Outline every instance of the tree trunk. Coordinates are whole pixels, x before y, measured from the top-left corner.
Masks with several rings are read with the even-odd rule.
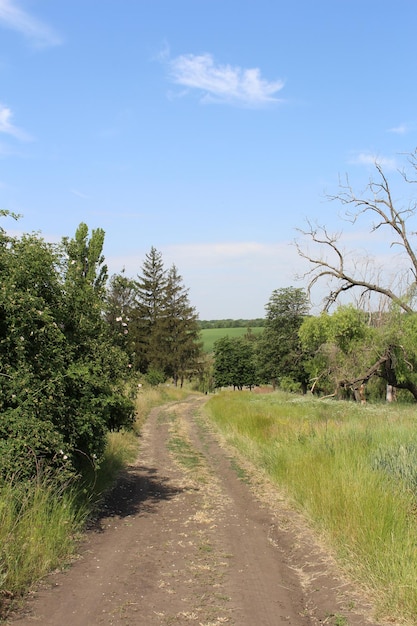
[[[393,401],[395,397],[394,388],[392,385],[388,384],[387,383],[386,390],[386,401],[389,403],[393,402]]]

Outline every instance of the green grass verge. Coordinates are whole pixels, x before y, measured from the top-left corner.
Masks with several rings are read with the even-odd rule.
[[[57,486],[50,478],[41,476],[30,482],[22,483],[14,479],[0,484],[0,619],[5,617],[8,612],[31,587],[48,573],[56,568],[64,567],[75,553],[87,520],[101,495],[112,486],[120,470],[136,458],[139,447],[138,434],[149,412],[153,407],[184,398],[190,394],[189,390],[165,386],[156,388],[142,389],[137,397],[137,422],[133,431],[121,431],[108,434],[106,450],[99,469],[92,471],[81,493],[79,489]]]
[[[220,394],[209,401],[207,407],[213,419],[232,444],[283,489],[298,508],[303,511],[327,540],[345,569],[371,593],[380,617],[416,624],[417,606],[417,522],[416,518],[417,452],[417,437],[415,407],[395,406],[362,406],[344,402],[307,400],[278,393],[263,396],[244,392]]]
[[[74,550],[78,538],[87,517],[88,509],[80,503],[77,492],[72,489],[58,488],[47,476],[28,482],[22,483],[11,481],[1,484],[0,489],[0,616],[4,614],[15,599],[54,568],[64,565]]]

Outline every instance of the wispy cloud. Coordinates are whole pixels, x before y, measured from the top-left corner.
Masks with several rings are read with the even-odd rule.
[[[398,168],[397,161],[393,158],[385,157],[369,152],[362,152],[355,155],[351,160],[350,158],[350,163],[358,165],[373,165],[377,164],[384,168],[388,170],[394,170]]]
[[[388,132],[392,133],[397,134],[403,135],[409,132],[410,130],[409,126],[405,124],[400,124],[400,125],[389,129]]]
[[[70,189],[70,192],[74,195],[80,198],[85,199],[89,199],[89,196],[75,189]]]
[[[190,290],[190,299],[203,319],[239,318],[264,316],[265,305],[274,289],[298,283],[296,277],[306,271],[305,262],[298,254],[291,242],[266,243],[253,241],[233,242],[214,242],[164,245],[160,247],[166,268],[175,263],[184,279],[184,283]],[[124,266],[128,276],[135,276],[140,270],[147,251],[135,249],[134,253],[117,256],[105,256],[111,274],[120,272]]]
[[[211,54],[206,53],[201,55],[186,54],[168,60],[171,81],[189,89],[197,90],[201,95],[201,101],[207,103],[225,103],[252,107],[256,107],[281,101],[277,98],[277,93],[283,88],[284,84],[282,80],[269,81],[262,78],[260,69],[256,68],[245,69],[238,66],[216,64]],[[167,59],[169,55],[165,52],[162,58]]]
[[[32,41],[36,45],[40,47],[58,45],[62,43],[62,40],[54,30],[42,22],[33,17],[19,7],[15,0],[0,0],[0,24],[19,32]]]
[[[10,108],[0,103],[0,133],[6,134],[14,137],[22,141],[29,141],[32,139],[29,134],[17,127],[12,123],[12,119],[13,115]]]

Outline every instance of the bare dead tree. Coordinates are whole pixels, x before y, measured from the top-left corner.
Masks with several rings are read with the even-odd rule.
[[[389,249],[399,247],[404,265],[398,263],[398,257],[392,263],[392,270],[397,270],[394,281],[388,277],[388,272],[376,269],[371,255],[361,258],[351,250],[346,250],[342,244],[342,232],[332,233],[324,226],[307,221],[307,228],[298,230],[303,240],[295,242],[299,255],[309,263],[310,269],[301,277],[308,282],[308,296],[317,283],[327,280],[328,292],[324,300],[324,310],[328,311],[344,294],[349,293],[357,302],[366,303],[371,311],[370,298],[376,294],[382,298],[379,308],[380,317],[385,318],[382,302],[394,304],[407,315],[416,312],[414,301],[417,295],[417,257],[413,240],[417,234],[409,225],[417,212],[417,200],[412,200],[408,205],[396,206],[390,185],[381,165],[375,162],[376,175],[369,182],[363,194],[355,194],[347,176],[344,183],[339,185],[339,194],[327,197],[331,201],[337,201],[345,210],[344,217],[352,224],[356,224],[361,217],[371,217],[371,232],[387,229]],[[389,345],[368,369],[353,379],[338,381],[338,385],[356,391],[374,376],[382,377],[390,387],[406,389],[417,399],[417,386],[412,375],[405,380],[398,380],[396,373],[396,350],[412,374],[414,370],[413,364],[407,362],[406,351],[403,346]],[[404,171],[399,171],[405,183],[417,183],[417,150],[408,156],[410,175]]]
[[[371,214],[373,221],[370,232],[374,232],[384,227],[389,229],[391,237],[390,247],[400,246],[407,259],[407,280],[403,277],[395,281],[395,288],[383,283],[380,272],[376,277],[370,270],[370,259],[360,262],[342,248],[341,241],[342,232],[330,233],[325,226],[316,225],[307,220],[307,229],[298,229],[299,233],[313,244],[312,249],[305,247],[304,243],[295,242],[299,255],[310,263],[311,269],[301,277],[308,280],[308,292],[320,281],[327,279],[331,286],[325,300],[325,310],[329,309],[342,294],[356,288],[361,291],[361,298],[370,293],[379,294],[397,305],[407,313],[413,312],[412,297],[417,289],[417,258],[411,240],[417,233],[407,229],[407,223],[410,218],[416,215],[417,205],[415,201],[405,208],[396,208],[392,195],[389,183],[381,165],[376,162],[377,180],[371,179],[363,195],[359,196],[355,193],[347,176],[345,183],[340,185],[340,193],[327,198],[332,201],[337,201],[346,208],[345,217],[354,225],[363,214]],[[409,163],[417,173],[417,152],[409,156]],[[407,183],[417,182],[402,172],[401,174]]]

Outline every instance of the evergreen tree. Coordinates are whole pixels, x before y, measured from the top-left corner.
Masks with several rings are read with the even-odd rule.
[[[160,333],[158,327],[162,319],[167,280],[167,273],[164,267],[161,253],[152,246],[150,252],[146,254],[141,273],[136,282],[136,302],[132,322],[132,333],[135,346],[135,366],[140,371],[145,372],[150,368],[157,368],[159,364]]]
[[[196,371],[201,351],[199,340],[200,331],[197,313],[189,302],[188,291],[183,284],[183,280],[174,264],[169,270],[165,269],[161,253],[152,247],[143,264],[141,273],[135,283],[136,298],[129,325],[129,334],[134,345],[136,368],[144,373],[152,374],[152,380],[159,380],[168,376],[174,379],[175,384],[182,384],[185,376]]]
[[[199,340],[200,332],[197,313],[189,301],[188,291],[183,284],[182,278],[174,264],[167,273],[167,281],[163,306],[163,314],[159,324],[156,329],[158,333],[160,350],[158,367],[163,370],[174,379],[176,386],[179,380],[182,386],[185,375],[196,370],[198,360],[201,355],[201,344]]]

